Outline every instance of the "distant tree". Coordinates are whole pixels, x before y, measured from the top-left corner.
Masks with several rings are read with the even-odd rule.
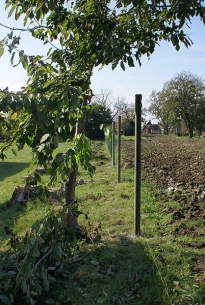
[[[168,127],[169,121],[169,109],[170,108],[166,107],[164,98],[163,93],[164,92],[160,92],[152,91],[151,95],[149,97],[148,101],[150,104],[150,105],[147,110],[150,114],[154,115],[155,118],[160,120],[161,123],[164,129],[164,134],[167,135],[168,135],[169,131]]]
[[[106,108],[110,108],[113,103],[114,100],[112,96],[112,91],[108,89],[104,88],[102,88],[95,94],[94,95],[92,99],[93,102],[96,103],[103,105]]]
[[[118,116],[121,116],[121,125],[122,129],[126,128],[124,127],[130,124],[128,123],[135,120],[135,108],[134,103],[128,103],[125,97],[117,97],[115,100],[114,106],[113,109],[113,119],[116,120]]]
[[[101,124],[110,126],[112,122],[111,110],[109,108],[105,108],[102,104],[96,103],[92,103],[92,108],[87,112],[86,116],[85,129],[85,133],[87,137],[93,140],[99,140],[104,139],[104,134],[103,130],[99,129]]]
[[[194,75],[189,72],[183,72],[178,74],[172,79],[164,85],[163,89],[164,99],[165,104],[163,106],[168,108],[170,113],[170,117],[174,118],[174,121],[177,122],[181,121],[182,125],[184,123],[187,128],[189,133],[189,138],[193,138],[194,128],[197,128],[198,132],[201,132],[204,124],[205,115],[204,117],[205,109],[205,86],[204,81],[200,76]]]
[[[185,125],[189,133],[189,137],[192,138],[195,127],[199,134],[200,134],[203,128],[205,121],[205,86],[204,81],[201,77],[194,75],[189,72],[183,72],[177,75],[176,76],[166,83],[165,83],[161,92],[157,92],[157,94],[154,90],[150,96],[150,103],[149,112],[155,115],[163,124],[168,130],[168,123],[175,127],[180,127]]]

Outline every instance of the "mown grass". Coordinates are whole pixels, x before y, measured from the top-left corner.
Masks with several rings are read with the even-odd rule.
[[[205,284],[197,282],[197,276],[191,272],[191,267],[203,253],[203,250],[179,245],[181,238],[172,234],[170,228],[167,224],[172,216],[162,213],[162,203],[154,199],[158,190],[150,191],[151,184],[142,180],[141,217],[141,236],[137,237],[133,236],[134,228],[134,218],[133,214],[134,206],[134,174],[133,169],[121,169],[121,183],[117,183],[117,168],[111,166],[111,160],[103,142],[93,142],[93,151],[95,151],[93,162],[96,166],[96,172],[91,182],[88,174],[80,169],[78,178],[86,179],[86,184],[76,187],[76,197],[82,213],[79,217],[79,222],[92,236],[96,232],[101,235],[101,239],[93,244],[81,243],[76,262],[72,263],[69,269],[70,270],[61,281],[56,283],[49,296],[57,300],[57,305],[90,305],[103,304],[107,305],[120,304],[166,305],[171,304],[178,305],[205,305]],[[31,156],[30,148],[26,148],[15,157],[10,152],[6,161],[0,161],[0,211],[1,252],[5,250],[8,237],[3,228],[7,226],[20,235],[24,234],[34,222],[43,218],[48,209],[60,209],[62,204],[45,200],[33,200],[24,205],[18,204],[10,205],[9,201],[15,187],[23,184]],[[65,150],[68,144],[61,143],[58,149]],[[175,206],[175,201],[168,204]],[[45,181],[49,178],[45,176]]]

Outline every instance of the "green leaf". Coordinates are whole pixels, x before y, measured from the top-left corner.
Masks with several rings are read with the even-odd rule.
[[[32,257],[36,258],[40,256],[40,253],[37,247],[37,245],[33,248]]]
[[[14,155],[17,156],[17,154],[16,150],[12,148],[13,149],[11,149]]]
[[[74,110],[78,107],[79,103],[79,98],[77,94],[75,94],[77,93],[73,94],[71,98],[72,102],[72,107]]]
[[[42,17],[43,13],[42,15],[42,10],[40,7],[36,12],[36,19],[38,20]]]
[[[26,70],[28,66],[28,63],[27,56],[23,56],[22,61],[21,60],[23,68]]]
[[[122,62],[121,60],[120,65],[123,70],[124,72],[125,70],[125,68],[123,60]]]
[[[55,135],[53,139],[53,144],[55,149],[58,148],[58,135]]]
[[[47,274],[48,276],[46,268],[42,265],[41,268],[41,272],[43,283],[45,287],[45,291],[48,291],[49,289],[48,277]]]
[[[14,58],[15,54],[15,52],[13,52],[10,60],[12,65],[13,65]]]
[[[76,33],[75,36],[76,41],[79,41],[80,35],[79,37],[79,33]]]
[[[18,4],[13,4],[12,8],[11,9],[8,14],[8,18],[11,17],[11,16],[15,10],[17,5]]]
[[[4,53],[4,46],[2,42],[0,42],[0,59],[1,57]]]
[[[13,38],[13,31],[11,31],[9,35],[8,33],[8,38],[11,39]]]
[[[127,57],[129,67],[135,67],[133,59],[130,55],[129,57]]]
[[[113,70],[117,67],[118,63],[118,61],[117,61],[113,63],[112,64],[112,70]]]
[[[106,297],[101,297],[97,299],[97,303],[99,304],[103,304],[106,300]]]
[[[5,295],[1,294],[0,296],[0,300],[4,303],[8,305],[12,305],[11,300]]]
[[[49,282],[53,283],[56,282],[56,279],[52,276],[49,274],[48,273],[48,278]]]
[[[56,81],[52,79],[52,80],[47,81],[44,85],[43,88],[47,88],[48,87]]]
[[[23,277],[21,284],[21,288],[24,294],[25,292],[26,294],[27,288],[26,279],[24,278]]]
[[[46,242],[44,240],[41,236],[37,236],[36,239],[38,242],[42,244]]]
[[[6,9],[12,4],[11,2],[7,2],[5,6],[5,10]]]
[[[56,4],[54,0],[50,0],[50,3],[48,3],[49,7],[50,10],[54,10],[56,6]]]

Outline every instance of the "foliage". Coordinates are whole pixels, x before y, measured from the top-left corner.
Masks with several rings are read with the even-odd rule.
[[[104,139],[104,134],[103,130],[99,129],[101,124],[106,125],[108,126],[112,124],[111,110],[108,108],[106,108],[102,105],[97,103],[93,103],[91,104],[92,108],[87,112],[86,117],[86,121],[85,128],[86,132],[85,132],[87,137],[93,140],[97,140]]]
[[[149,112],[154,115],[163,122],[164,127],[168,127],[168,123],[173,125],[173,127],[177,128],[181,128],[184,124],[189,132],[189,136],[193,137],[194,128],[196,128],[200,136],[203,129],[205,122],[205,84],[202,78],[192,74],[189,72],[182,72],[176,76],[168,82],[164,84],[162,91],[157,93],[153,91],[150,97],[150,103]]]
[[[50,174],[51,175],[50,184],[54,183],[60,176],[65,181],[70,171],[80,164],[85,168],[90,170],[90,173],[93,173],[94,169],[90,162],[92,154],[90,146],[90,142],[83,134],[79,134],[74,137],[71,145],[68,145],[68,150],[64,153],[53,154],[54,150],[58,147],[58,141],[66,140],[66,126],[73,123],[75,120],[71,115],[70,109],[73,109],[74,105],[69,107],[69,104],[64,103],[64,97],[61,99],[51,95],[50,97],[44,96],[42,97],[41,101],[33,96],[23,95],[19,101],[18,95],[8,93],[2,101],[2,104],[8,103],[8,99],[12,99],[12,107],[4,121],[6,126],[10,120],[9,128],[13,128],[13,133],[1,147],[1,157],[4,158],[6,157],[5,153],[11,144],[15,143],[18,150],[22,149],[26,144],[32,148],[33,155],[32,166],[38,164],[45,167]],[[13,149],[14,155],[17,151]]]
[[[9,239],[10,249],[5,254],[1,256],[0,287],[0,300],[4,303],[9,305],[18,302],[18,304],[30,304],[30,305],[42,303],[47,304],[55,304],[55,301],[49,298],[49,292],[55,284],[58,278],[63,276],[68,270],[71,259],[71,250],[75,243],[75,232],[68,228],[58,214],[49,213],[44,220],[40,221],[32,226],[31,233],[27,233],[23,239],[14,235]]]

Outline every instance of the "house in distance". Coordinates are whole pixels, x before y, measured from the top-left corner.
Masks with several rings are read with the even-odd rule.
[[[150,120],[146,125],[146,128],[145,133],[148,134],[161,134],[161,130],[158,124],[152,124]]]

